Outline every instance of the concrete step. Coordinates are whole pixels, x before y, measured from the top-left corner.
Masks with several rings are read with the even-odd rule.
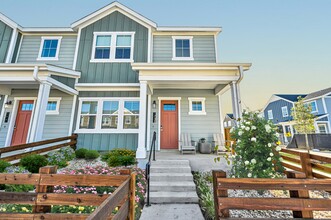
[[[192,181],[193,183],[193,175],[190,173],[151,173],[150,176],[150,181],[153,182],[161,182],[165,181],[169,182]]]
[[[198,203],[198,199],[199,200],[196,192],[168,192],[164,191],[166,192],[151,192],[150,197],[150,202],[159,204],[166,203]]]
[[[150,191],[153,192],[160,192],[164,191],[175,192],[186,192],[195,191],[196,189],[196,188],[195,184],[191,181],[186,181],[182,182],[151,182],[150,185]]]
[[[185,165],[189,166],[189,160],[158,160],[150,162],[153,164],[151,165],[169,165],[173,166],[178,165]]]
[[[154,167],[152,164],[151,169],[151,173],[191,173],[191,168],[188,166],[174,167],[170,166],[166,166],[162,165],[158,166],[155,165]]]

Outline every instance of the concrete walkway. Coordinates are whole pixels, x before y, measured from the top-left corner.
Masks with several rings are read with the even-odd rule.
[[[149,207],[144,206],[140,220],[177,220],[175,219],[182,220],[204,220],[204,218],[201,212],[200,208],[198,204],[153,204]]]

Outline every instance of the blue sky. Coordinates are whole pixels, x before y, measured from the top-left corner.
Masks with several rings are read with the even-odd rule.
[[[253,110],[263,107],[272,93],[306,93],[325,88],[331,87],[331,71],[329,67],[331,63],[331,1],[327,0],[248,0],[208,0],[204,1],[188,0],[120,0],[120,2],[152,20],[161,26],[221,26],[223,30],[219,37],[220,62],[250,62],[254,65],[246,75],[241,85],[241,92],[244,104]],[[74,21],[112,2],[112,0],[1,0],[0,11],[24,27],[47,26],[61,26],[68,27]],[[225,107],[224,112],[231,111],[229,95],[225,94],[223,100]]]

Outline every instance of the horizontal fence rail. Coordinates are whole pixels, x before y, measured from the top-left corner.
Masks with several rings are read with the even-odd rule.
[[[65,137],[58,138],[41,141],[31,143],[12,146],[1,148],[0,149],[0,159],[6,161],[13,161],[18,160],[24,157],[25,156],[33,154],[39,154],[65,147],[69,146],[76,150],[77,139],[78,135],[77,134],[73,134],[73,135]],[[13,155],[9,155],[4,157],[1,155],[5,153],[13,153]],[[27,149],[31,149],[30,151],[26,152],[18,152],[21,150],[25,150]],[[31,148],[39,147],[43,147],[41,146],[45,146],[45,147],[38,149],[33,149]]]
[[[36,186],[36,192],[23,193],[11,192],[0,192],[0,204],[21,204],[33,206],[33,213],[28,214],[14,213],[0,213],[0,219],[55,219],[59,220],[66,219],[88,219],[92,220],[103,219],[116,219],[121,220],[128,219],[133,220],[135,215],[135,190],[136,174],[128,170],[120,170],[121,175],[76,175],[56,174],[56,167],[53,166],[41,167],[39,174],[14,174],[0,173],[0,184],[27,184]],[[55,193],[53,191],[55,185],[78,186],[113,186],[118,188],[111,194],[77,194]],[[98,206],[92,214],[60,214],[49,213],[52,205],[65,205],[88,206]],[[118,207],[118,211],[114,214],[115,207]]]
[[[331,167],[325,165],[327,164],[331,164],[331,157],[323,156],[310,153],[297,151],[288,149],[282,149],[280,154],[283,159],[282,165],[286,168],[296,171],[305,173],[307,178],[331,178]]]
[[[229,218],[230,214],[229,210],[233,209],[256,210],[292,210],[294,218],[306,218],[313,219],[313,211],[331,211],[331,200],[325,198],[321,199],[309,198],[309,190],[316,190],[320,191],[327,190],[331,190],[331,179],[306,179],[306,174],[293,171],[286,171],[287,179],[240,178],[226,178],[226,173],[223,171],[217,171],[213,170],[213,185],[214,193],[215,213],[216,219],[225,218]],[[232,197],[228,197],[228,189],[245,190],[289,190],[290,198],[280,198],[268,197],[262,198]]]

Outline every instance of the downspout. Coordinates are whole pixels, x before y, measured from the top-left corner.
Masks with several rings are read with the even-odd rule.
[[[239,100],[238,111],[240,119],[242,116],[242,102],[241,98],[240,89],[239,85],[242,80],[244,75],[243,72],[244,74],[243,67],[241,66],[238,67],[239,71],[239,79],[237,81],[236,86],[237,96]]]
[[[37,66],[35,66],[34,69],[33,74],[33,78],[38,82],[41,84],[42,82],[38,76],[39,71],[39,67]]]

